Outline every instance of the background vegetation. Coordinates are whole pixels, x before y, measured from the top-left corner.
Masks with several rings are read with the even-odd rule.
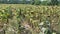
[[[60,0],[0,0],[0,3],[3,4],[27,4],[38,5],[60,5]]]

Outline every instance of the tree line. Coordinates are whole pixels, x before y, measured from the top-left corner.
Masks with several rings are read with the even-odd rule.
[[[59,1],[58,0],[54,0],[48,1],[49,0],[45,1],[35,0],[26,1],[28,0],[19,1],[21,0],[1,0],[3,1],[0,0],[0,4],[3,4],[1,3],[6,4],[27,4],[38,5],[58,5],[59,3]]]

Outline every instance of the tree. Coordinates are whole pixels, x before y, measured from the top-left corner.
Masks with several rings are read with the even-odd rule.
[[[35,3],[33,4],[38,5],[41,3],[39,0],[35,0]]]
[[[41,3],[40,0],[31,0],[31,4],[34,5],[39,5]]]
[[[58,0],[51,0],[51,5],[58,5]]]

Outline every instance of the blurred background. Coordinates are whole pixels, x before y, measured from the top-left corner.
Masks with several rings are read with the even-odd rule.
[[[0,0],[0,34],[60,34],[60,0]]]
[[[60,5],[60,0],[0,0],[0,4],[3,4],[1,3],[6,4],[27,4],[38,5]]]

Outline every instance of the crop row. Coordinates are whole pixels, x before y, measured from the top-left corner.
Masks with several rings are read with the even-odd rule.
[[[41,22],[49,21],[52,24],[53,23],[54,25],[51,26],[55,28],[55,30],[60,31],[59,29],[59,25],[57,25],[56,27],[54,26],[55,25],[55,23],[59,23],[60,22],[60,7],[54,6],[54,7],[53,6],[24,6],[24,7],[19,7],[20,8],[12,7],[10,6],[3,9],[0,8],[0,22],[1,24],[0,24],[0,28],[6,31],[5,32],[6,34],[18,34],[21,33],[21,34],[24,34],[24,33],[22,33],[22,31],[26,31],[27,32],[26,30],[27,28],[28,32],[30,32],[30,34],[32,33],[32,34],[36,34],[39,33],[41,31],[39,30],[39,23],[41,23]],[[26,29],[24,27],[26,27]],[[27,25],[25,26],[25,25]],[[3,27],[2,26],[3,26]],[[58,27],[57,26],[58,26]],[[58,29],[57,28],[58,28]],[[25,34],[26,34],[26,33]]]

